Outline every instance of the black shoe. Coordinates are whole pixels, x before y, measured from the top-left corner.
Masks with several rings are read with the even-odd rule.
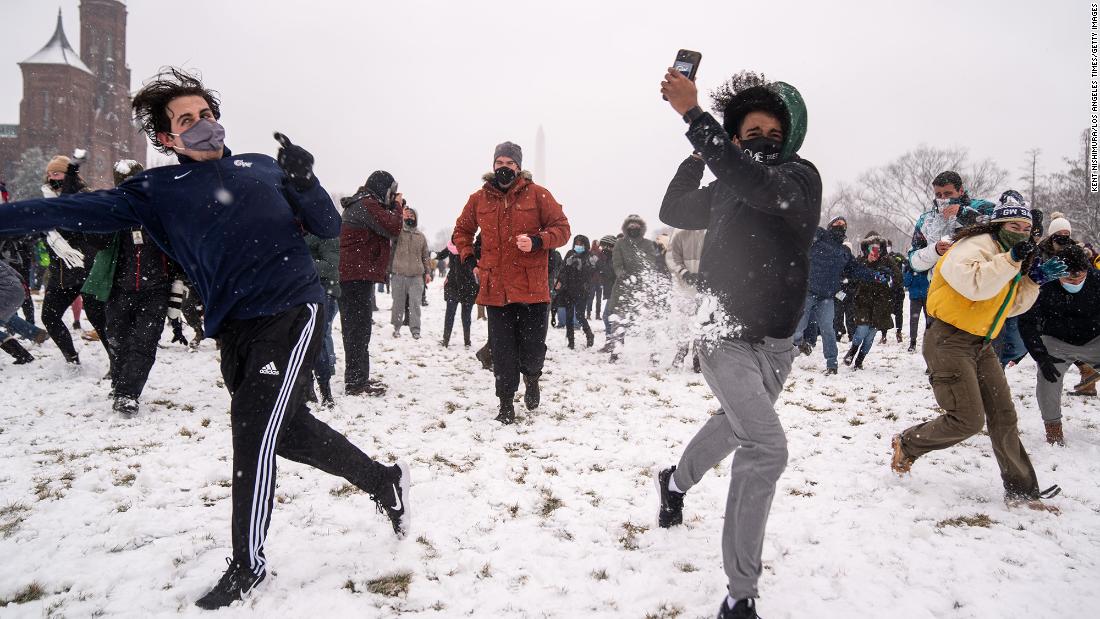
[[[507,398],[501,398],[499,412],[495,419],[497,421],[504,425],[509,425],[515,423],[515,416],[514,405],[511,397]]]
[[[113,405],[113,411],[126,418],[134,416],[139,411],[139,404],[137,399],[131,397],[116,395]]]
[[[655,479],[660,499],[660,509],[658,517],[658,523],[661,528],[668,528],[682,524],[683,520],[682,512],[685,493],[676,492],[669,489],[669,482],[676,467],[673,466],[658,472]]]
[[[345,394],[349,396],[358,396],[363,395],[373,397],[378,397],[386,394],[386,388],[383,384],[372,381],[368,381],[367,385],[345,386]]]
[[[34,361],[34,357],[15,339],[7,339],[0,347],[4,352],[6,352],[14,358],[14,364],[19,365],[29,363]]]
[[[825,369],[825,375],[837,375],[838,373],[838,369],[834,367],[830,367]]]
[[[860,353],[856,358],[853,368],[857,370],[863,370],[863,362],[866,356],[864,353]]]
[[[808,356],[813,352],[813,346],[808,343],[804,341],[798,345],[798,349],[803,355]]]
[[[738,600],[732,609],[724,599],[722,603],[716,619],[760,619],[755,609],[755,600],[752,598]]]
[[[701,368],[699,356],[694,354],[693,359],[693,372],[699,374],[697,373],[701,373]]]
[[[335,404],[331,389],[331,384],[327,381],[318,380],[318,389],[321,395],[321,405],[327,408],[334,408]]]
[[[488,346],[484,346],[476,352],[475,356],[481,363],[484,370],[492,370],[492,359],[490,350]]]
[[[594,344],[595,339],[594,338],[594,333],[590,330],[585,332],[586,338],[586,347],[591,348]]]
[[[226,558],[229,567],[215,586],[205,595],[195,602],[196,606],[208,610],[214,610],[228,606],[237,601],[245,599],[266,577],[266,569],[257,575],[244,565]]]
[[[599,349],[598,352],[603,353],[609,353],[613,352],[614,348],[614,342],[607,342],[604,346]]]
[[[618,362],[619,360],[619,355],[616,353],[612,353],[609,359],[609,363],[614,364]]]
[[[540,403],[539,375],[533,376],[524,375],[525,391],[524,398],[524,404],[528,410],[532,410],[538,407]]]
[[[856,347],[852,347],[844,357],[843,362],[846,366],[850,366],[852,363],[857,351]]]
[[[400,538],[404,538],[408,530],[409,520],[407,505],[411,483],[411,478],[407,464],[399,460],[395,465],[388,467],[388,474],[382,491],[371,497],[376,502],[379,513],[385,513],[390,520],[396,535]]]

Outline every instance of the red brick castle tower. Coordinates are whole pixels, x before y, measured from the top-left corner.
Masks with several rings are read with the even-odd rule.
[[[42,49],[19,64],[23,75],[23,92],[19,125],[0,125],[0,166],[10,175],[28,149],[39,148],[45,160],[40,162],[43,170],[49,158],[56,154],[70,154],[75,147],[88,149],[88,157],[81,174],[93,189],[113,186],[111,170],[115,160],[129,158],[145,164],[147,148],[143,135],[132,121],[130,110],[130,71],[126,64],[126,7],[120,0],[82,0],[79,7],[81,27],[79,56],[72,48],[63,29],[60,10],[53,35]],[[23,166],[36,164],[25,160]]]

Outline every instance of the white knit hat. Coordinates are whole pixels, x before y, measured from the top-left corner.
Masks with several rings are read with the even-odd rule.
[[[1072,228],[1070,222],[1063,217],[1058,217],[1051,221],[1048,227],[1048,235],[1054,235],[1063,232],[1068,235],[1072,234]]]

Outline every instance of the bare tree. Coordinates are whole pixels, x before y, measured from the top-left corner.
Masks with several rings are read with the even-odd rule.
[[[933,197],[931,182],[936,175],[945,170],[955,170],[963,177],[964,187],[972,197],[983,197],[991,194],[1006,178],[1008,172],[991,160],[985,159],[972,164],[968,162],[968,151],[964,148],[942,149],[922,145],[888,164],[863,172],[852,192],[853,210],[871,216],[880,217],[890,228],[878,232],[891,236],[897,235],[910,236],[920,214],[930,208]]]
[[[32,147],[22,153],[19,159],[11,161],[8,167],[7,184],[12,200],[17,201],[42,197],[41,187],[45,182],[45,171],[51,157],[45,155],[39,147]]]
[[[1048,204],[1051,211],[1061,211],[1071,223],[1074,237],[1080,240],[1096,242],[1100,239],[1100,194],[1091,192],[1088,171],[1089,162],[1088,143],[1088,129],[1082,135],[1080,154],[1072,159],[1065,159],[1066,169],[1050,176],[1050,198]]]

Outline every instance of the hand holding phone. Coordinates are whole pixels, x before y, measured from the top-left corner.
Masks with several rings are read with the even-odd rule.
[[[686,78],[694,82],[701,58],[701,53],[689,50],[681,49],[678,52],[672,68],[680,72]],[[662,94],[662,98],[668,102],[667,94]]]
[[[694,83],[686,77],[677,69],[670,67],[667,72],[665,78],[661,83],[661,91],[663,96],[678,113],[682,116],[689,110],[698,105],[698,92]]]

